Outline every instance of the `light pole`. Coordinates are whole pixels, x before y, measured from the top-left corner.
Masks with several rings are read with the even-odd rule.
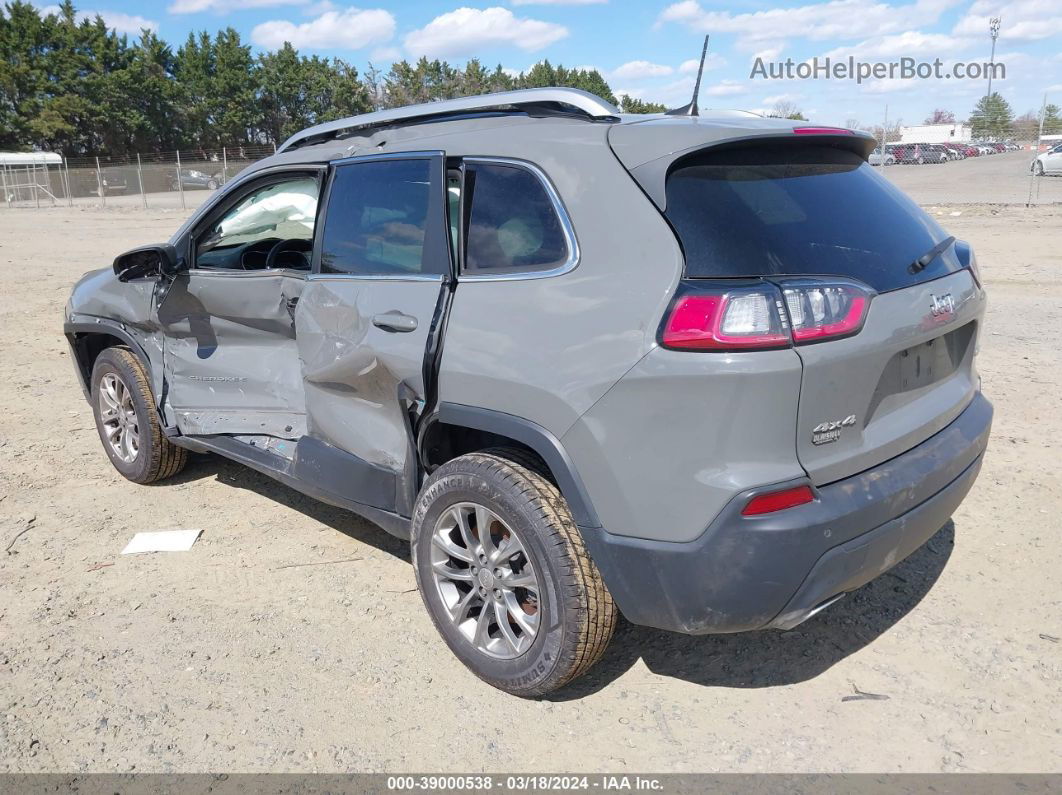
[[[989,20],[989,30],[992,43],[990,61],[988,69],[988,86],[984,101],[984,105],[982,131],[982,135],[987,137],[992,130],[991,95],[992,97],[992,80],[994,73],[994,56],[996,44],[1000,28],[1001,17],[994,17]]]
[[[992,80],[994,73],[994,54],[997,40],[999,33],[1001,20],[1000,16],[989,19],[989,29],[992,43],[989,70],[988,87],[988,91],[986,96],[990,97],[992,92]]]

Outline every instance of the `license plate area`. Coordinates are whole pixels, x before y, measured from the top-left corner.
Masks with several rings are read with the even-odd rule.
[[[899,362],[900,390],[905,391],[919,388],[933,383],[940,377],[942,369],[949,369],[951,363],[942,340],[938,338],[904,350],[898,354]]]

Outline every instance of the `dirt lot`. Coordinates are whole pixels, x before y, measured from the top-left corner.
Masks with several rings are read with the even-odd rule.
[[[364,521],[301,496],[257,474],[217,458],[199,457],[176,481],[155,487],[136,487],[117,476],[102,451],[60,333],[61,311],[73,280],[126,247],[167,237],[183,217],[178,212],[74,209],[0,211],[0,547],[0,663],[0,771],[949,771],[1062,771],[1062,477],[1060,473],[1062,426],[1062,205],[1034,207],[934,204],[943,197],[915,192],[954,234],[974,242],[992,298],[980,358],[985,391],[996,404],[995,432],[983,472],[971,496],[932,541],[890,573],[792,632],[692,638],[623,626],[603,664],[552,701],[523,701],[492,690],[467,673],[438,638],[421,606],[404,546]],[[136,530],[202,527],[203,535],[190,552],[124,557],[117,555]],[[923,174],[980,175],[969,190],[981,190],[989,162],[924,168]],[[857,690],[888,697],[845,701]],[[950,192],[972,196],[953,178]]]

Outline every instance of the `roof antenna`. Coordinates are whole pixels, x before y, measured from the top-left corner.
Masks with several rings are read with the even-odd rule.
[[[699,113],[697,104],[701,81],[705,63],[709,40],[709,34],[705,38],[694,88],[692,101],[684,106],[666,111],[666,115],[685,116],[699,116]]]

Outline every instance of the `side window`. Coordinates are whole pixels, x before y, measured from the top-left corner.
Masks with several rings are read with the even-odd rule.
[[[439,198],[433,196],[432,159],[422,159],[370,161],[339,166],[333,178],[324,225],[320,272],[377,276],[442,274],[448,266],[445,237],[435,241],[434,236],[443,234],[445,214],[441,204],[441,187],[436,183]]]
[[[550,270],[561,266],[568,260],[570,252],[564,230],[553,201],[539,178],[529,170],[518,166],[492,163],[470,162],[466,164],[465,187],[466,236],[465,273],[472,274],[512,273]]]
[[[273,249],[277,249],[268,265],[274,267],[309,268],[318,201],[318,180],[313,176],[300,175],[292,178],[268,183],[253,190],[241,199],[198,237],[196,247],[196,267],[215,268],[258,269],[265,267]]]

